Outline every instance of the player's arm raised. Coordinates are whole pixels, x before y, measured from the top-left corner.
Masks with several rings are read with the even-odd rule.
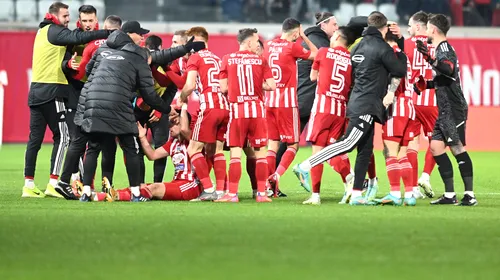
[[[190,121],[188,115],[187,108],[188,108],[187,104],[183,104],[181,108],[180,119],[179,117],[180,127],[180,132],[183,138],[189,141],[191,136]]]
[[[456,57],[452,56],[453,55],[448,55],[448,52],[440,52],[444,55],[438,55],[437,56],[438,52],[436,52],[436,59],[433,59],[426,45],[422,41],[417,41],[416,43],[418,51],[422,54],[424,58],[434,69],[447,76],[451,77],[454,72],[454,67],[456,63]],[[447,43],[442,43],[445,44]],[[449,48],[444,48],[447,49]]]
[[[147,128],[142,126],[138,121],[137,124],[139,132],[139,137],[142,148],[144,153],[148,159],[148,160],[152,161],[163,158],[169,156],[168,152],[162,147],[155,149],[152,148],[146,136],[147,132]]]
[[[179,98],[182,102],[186,103],[188,98],[195,89],[196,87],[196,80],[198,75],[198,71],[194,70],[190,70],[187,75],[186,81]]]
[[[299,34],[311,52],[308,58],[308,60],[314,60],[318,52],[318,49],[305,34],[303,29],[301,25],[299,29]]]
[[[319,54],[315,57],[311,70],[310,75],[310,80],[314,82],[318,80],[319,74],[320,60],[321,54],[317,53]]]

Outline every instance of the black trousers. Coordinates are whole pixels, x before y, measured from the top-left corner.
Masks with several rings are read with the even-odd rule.
[[[24,174],[25,176],[34,177],[35,173],[37,156],[42,144],[47,125],[53,134],[53,147],[50,162],[51,162],[50,173],[54,175],[59,175],[62,167],[64,157],[69,141],[69,134],[66,122],[66,115],[64,101],[61,99],[56,99],[44,104],[30,107],[30,133],[25,155],[25,167]]]
[[[100,150],[109,150],[116,146],[115,138],[118,137],[120,145],[124,153],[125,163],[130,186],[139,186],[144,181],[141,177],[141,171],[139,167],[141,161],[144,163],[140,154],[140,145],[136,136],[131,134],[114,136],[116,135],[104,133],[87,133],[88,141],[88,146],[84,162],[85,173],[83,179],[83,185],[92,185],[97,166],[97,160]]]
[[[168,115],[163,115],[158,122],[148,123],[148,126],[151,130],[155,149],[157,149],[164,145],[169,139],[169,122]],[[167,162],[167,157],[160,159],[154,161],[154,179],[153,177],[154,182],[163,182],[163,179]]]
[[[365,115],[363,116],[355,117],[349,120],[348,126],[345,134],[334,143],[326,147],[318,153],[310,157],[309,161],[312,167],[321,164],[329,159],[339,155],[353,151],[357,147],[358,154],[357,154],[355,166],[355,179],[353,189],[362,191],[363,184],[367,171],[371,155],[373,152],[374,124],[372,115]]]
[[[279,149],[276,156],[276,168],[279,166],[281,159],[284,153],[286,152],[287,148],[287,144],[282,142],[280,145]],[[300,117],[300,133],[301,135],[306,126],[309,120],[310,116],[304,116]]]
[[[76,126],[73,138],[70,143],[66,156],[60,180],[65,183],[69,183],[71,176],[75,169],[78,170],[79,160],[84,157],[88,139],[88,134],[82,132],[80,126]],[[116,152],[116,141],[112,142],[103,150],[103,154],[101,162],[102,176],[107,177],[112,185],[114,171]],[[100,146],[93,148],[98,150],[96,153],[90,155],[91,157],[95,157],[95,161],[97,164],[97,158],[101,149]],[[84,177],[86,173],[82,173]]]
[[[78,136],[80,128],[74,122],[74,118],[76,113],[76,109],[67,108],[66,113],[66,121],[69,132],[70,138],[70,145],[73,140]],[[72,173],[77,173],[79,170],[82,177],[84,172],[83,167],[83,153],[81,157],[80,157],[78,165],[73,169]],[[64,171],[64,166],[63,168],[63,173]],[[65,182],[67,181],[62,181]]]

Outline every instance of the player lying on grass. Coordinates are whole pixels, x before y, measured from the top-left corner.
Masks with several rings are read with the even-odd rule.
[[[189,200],[197,198],[201,192],[201,187],[197,181],[191,165],[190,159],[187,153],[191,132],[187,110],[187,105],[184,105],[181,110],[180,117],[172,120],[171,124],[169,141],[164,145],[157,149],[153,149],[146,138],[147,129],[138,124],[140,142],[146,156],[151,161],[170,156],[175,169],[173,181],[164,183],[145,184],[140,187],[141,197],[145,201],[153,199],[158,200]],[[118,201],[132,201],[130,189],[114,190],[114,188],[104,182],[104,188],[107,195],[99,194],[96,195],[96,200]]]

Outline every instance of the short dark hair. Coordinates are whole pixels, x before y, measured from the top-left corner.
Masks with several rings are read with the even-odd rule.
[[[55,3],[51,4],[48,10],[48,13],[53,14],[58,14],[60,9],[68,9],[69,7],[69,6],[61,2],[53,2]]]
[[[374,27],[378,29],[380,29],[387,25],[387,21],[388,21],[385,15],[380,12],[376,11],[373,11],[368,17],[368,26]]]
[[[338,30],[337,30],[342,38],[346,41],[346,45],[349,46],[353,44],[357,38],[355,31],[351,28],[346,26],[340,26]]]
[[[159,36],[155,35],[149,35],[145,41],[145,47],[149,49],[150,50],[155,50],[155,51],[159,50],[159,49],[162,44],[162,40]]]
[[[422,11],[419,11],[417,12],[411,16],[411,19],[416,22],[418,22],[424,25],[426,25],[428,21],[429,16],[426,12]]]
[[[399,39],[398,35],[395,34],[389,29],[385,36],[385,40],[388,42],[397,42],[398,38]]]
[[[430,14],[427,22],[437,27],[442,34],[446,36],[448,31],[449,31],[451,25],[450,22],[446,16],[442,14]]]
[[[301,23],[297,19],[293,18],[288,18],[284,20],[282,26],[282,31],[284,32],[288,32],[300,27]]]
[[[316,21],[315,25],[317,25],[321,23],[321,22],[328,23],[330,18],[334,16],[333,13],[329,12],[320,12],[315,14]],[[326,20],[327,19],[329,20]]]
[[[78,10],[80,15],[82,13],[87,14],[93,14],[97,15],[97,11],[95,7],[91,5],[84,5],[80,6]]]
[[[254,28],[247,28],[239,30],[237,37],[239,44],[241,44],[247,39],[257,33],[258,33],[258,30]]]
[[[264,44],[263,44],[262,40],[259,39],[258,41],[260,46],[262,47],[260,48],[264,48]]]
[[[114,15],[109,15],[105,20],[106,22],[107,20],[110,24],[119,28],[121,28],[122,23],[122,19],[118,16]]]

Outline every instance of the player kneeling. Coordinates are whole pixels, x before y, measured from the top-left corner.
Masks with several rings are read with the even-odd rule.
[[[170,138],[166,144],[157,149],[153,149],[150,145],[146,137],[147,129],[138,124],[140,142],[145,154],[150,161],[152,161],[169,156],[172,158],[172,162],[175,168],[175,172],[173,181],[164,183],[155,183],[147,185],[142,185],[140,190],[141,194],[139,198],[143,201],[154,199],[157,200],[189,200],[197,198],[200,194],[202,189],[201,185],[196,180],[187,151],[189,143],[191,132],[187,110],[187,105],[183,105],[179,119],[172,121],[170,131]],[[124,201],[131,201],[130,189],[114,190],[109,184],[104,183],[104,188],[107,195],[97,194],[96,200],[104,200],[113,201],[117,200]]]

